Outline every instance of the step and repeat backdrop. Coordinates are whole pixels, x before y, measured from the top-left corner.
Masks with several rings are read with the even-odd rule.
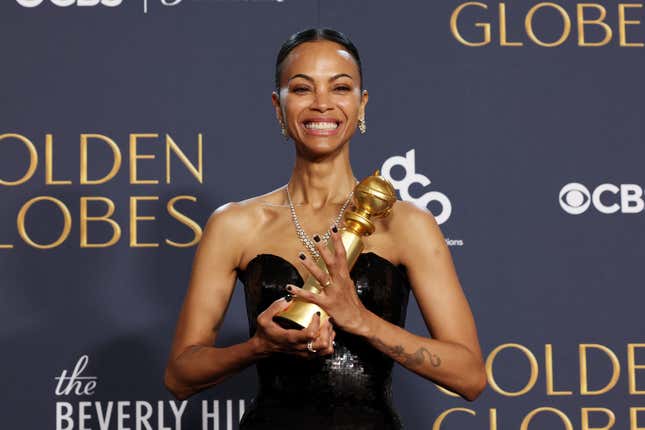
[[[294,160],[293,142],[283,142],[270,100],[277,49],[290,34],[309,27],[332,27],[347,34],[359,48],[370,98],[366,113],[368,131],[350,142],[353,171],[361,179],[377,168],[396,186],[398,197],[430,210],[440,224],[477,322],[488,374],[489,388],[474,402],[466,401],[396,364],[392,383],[395,405],[408,429],[456,430],[645,430],[645,337],[644,306],[645,207],[645,11],[644,2],[556,2],[292,0],[3,0],[0,6],[0,326],[3,428],[36,430],[129,429],[235,429],[258,386],[253,365],[221,384],[184,401],[177,401],[163,386],[163,374],[195,251],[208,215],[218,206],[262,194],[287,183]],[[249,338],[243,291],[238,282],[215,346],[229,346]],[[412,294],[405,327],[415,334],[429,335]]]

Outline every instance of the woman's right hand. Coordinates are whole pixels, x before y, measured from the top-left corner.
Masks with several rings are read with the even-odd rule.
[[[307,328],[300,330],[283,328],[273,320],[274,315],[288,307],[291,303],[284,297],[275,301],[256,318],[257,328],[254,336],[259,342],[263,351],[271,353],[276,352],[288,353],[304,358],[313,358],[318,356],[331,354],[334,350],[333,343],[336,333],[327,317],[321,324],[319,315],[315,314]],[[305,345],[313,339],[313,348],[316,352],[309,351]]]

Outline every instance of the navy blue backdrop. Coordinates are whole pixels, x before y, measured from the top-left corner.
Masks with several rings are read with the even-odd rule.
[[[645,429],[645,343],[641,309],[645,297],[642,267],[645,245],[643,200],[645,145],[643,92],[645,27],[644,3],[359,1],[355,0],[4,0],[0,5],[0,326],[3,423],[13,429],[233,429],[257,388],[254,366],[182,404],[163,388],[163,372],[201,227],[215,207],[267,192],[285,183],[293,165],[293,146],[283,144],[270,102],[276,50],[291,33],[312,26],[330,26],[347,34],[360,49],[370,101],[366,113],[368,132],[351,139],[352,166],[360,179],[380,167],[396,186],[400,197],[432,210],[448,242],[463,288],[472,306],[487,364],[489,388],[473,403],[454,397],[396,364],[393,379],[394,402],[407,428],[441,430]],[[216,345],[225,347],[248,337],[243,291],[238,283]],[[428,334],[413,296],[405,327],[418,335]],[[107,214],[110,221],[91,220]]]

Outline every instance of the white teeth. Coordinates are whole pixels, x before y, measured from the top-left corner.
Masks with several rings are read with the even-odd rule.
[[[338,126],[338,124],[333,122],[307,122],[309,123],[305,123],[305,127],[309,129],[319,129],[323,130],[330,129],[336,129]]]

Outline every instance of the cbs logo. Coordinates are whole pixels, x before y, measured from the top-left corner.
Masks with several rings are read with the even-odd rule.
[[[104,6],[113,7],[119,6],[124,0],[48,0],[53,4],[60,7],[65,7],[72,6],[75,4],[78,6],[96,6],[100,4]],[[42,4],[46,0],[15,0],[19,5],[24,7],[31,8],[36,7]]]
[[[600,212],[606,214],[612,214],[619,211],[623,213],[637,213],[643,211],[645,204],[643,197],[643,190],[638,184],[620,184],[619,186],[607,183],[599,185],[591,192],[582,184],[576,182],[567,184],[560,190],[559,197],[559,201],[560,205],[565,212],[575,215],[582,214],[592,205]]]
[[[437,224],[442,224],[448,220],[452,211],[452,206],[450,201],[446,195],[440,192],[434,191],[428,192],[417,198],[410,196],[409,189],[412,184],[418,183],[425,187],[432,182],[425,176],[415,172],[415,154],[414,149],[407,151],[406,156],[393,156],[387,159],[383,164],[381,168],[381,175],[391,182],[394,188],[398,190],[401,196],[402,200],[409,201],[421,208],[429,209],[427,207],[430,202],[437,202],[441,207],[441,212],[435,216]],[[405,174],[403,178],[399,180],[392,178],[391,171],[394,166],[401,166],[405,170]]]

